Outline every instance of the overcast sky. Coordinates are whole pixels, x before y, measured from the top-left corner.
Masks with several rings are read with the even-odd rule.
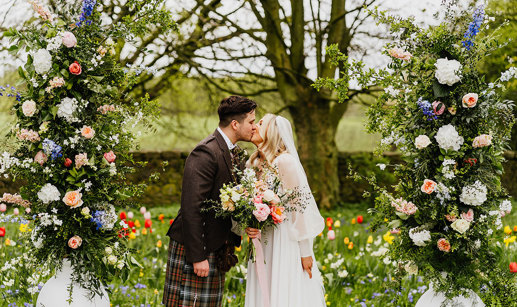
[[[441,4],[443,0],[383,0],[382,7],[393,11],[393,13],[403,17],[414,16],[417,21],[428,24],[435,24],[437,21],[432,17],[435,12],[445,10]],[[36,15],[26,0],[0,0],[0,22],[4,20],[4,26],[20,24],[31,17]],[[372,45],[368,47],[373,50],[365,60],[368,66],[378,66],[383,64],[385,60],[378,52],[382,47],[382,43],[372,42]],[[22,61],[13,61],[12,57],[6,52],[0,52],[0,77],[7,71],[16,69],[19,65],[23,64]],[[192,0],[168,0],[168,4],[172,10],[187,7],[192,4]],[[231,9],[241,2],[237,0],[223,0],[223,9]],[[241,24],[253,22],[253,16],[249,16],[237,15],[238,21]],[[315,57],[310,54],[314,52],[309,52],[307,67],[311,68],[315,66],[310,63]],[[365,26],[371,29],[377,26],[372,23]],[[468,0],[460,0],[460,5],[465,5]],[[314,77],[314,70],[309,71],[309,77]],[[227,63],[218,63],[218,66],[232,65]],[[5,39],[0,43],[7,44]],[[214,63],[207,63],[205,65],[214,65]],[[262,69],[259,64],[257,69]],[[125,52],[131,52],[130,48]],[[311,1],[309,0],[299,0],[302,1]],[[14,3],[15,7],[11,8]],[[239,68],[235,67],[236,71]]]

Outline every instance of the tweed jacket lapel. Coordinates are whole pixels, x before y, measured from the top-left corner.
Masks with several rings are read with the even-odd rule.
[[[225,141],[223,137],[219,132],[220,131],[216,130],[213,135],[214,135],[218,143],[220,148],[229,174],[231,179],[235,180],[232,169],[233,167],[232,165],[230,152],[228,146]]]

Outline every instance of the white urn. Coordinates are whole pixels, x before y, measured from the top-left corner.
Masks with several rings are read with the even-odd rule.
[[[431,283],[428,290],[420,297],[415,307],[441,307],[443,303],[447,300],[444,294],[439,292],[435,292]],[[470,291],[468,298],[463,296],[459,296],[452,299],[452,301],[448,302],[446,306],[449,307],[484,307],[485,305],[481,299],[474,291]]]
[[[76,283],[73,283],[73,290],[70,298],[69,287],[72,283],[72,268],[69,260],[65,259],[61,270],[56,272],[56,275],[50,278],[44,285],[40,292],[36,303],[36,307],[109,307],[110,303],[108,295],[104,289],[102,290],[103,294],[101,297],[97,293],[92,299],[90,292]],[[68,302],[71,297],[72,301]]]

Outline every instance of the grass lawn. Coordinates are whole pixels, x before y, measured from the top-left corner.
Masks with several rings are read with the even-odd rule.
[[[405,277],[400,288],[394,289],[389,283],[393,276],[395,263],[383,257],[382,251],[394,237],[385,231],[378,233],[371,233],[368,229],[369,218],[366,212],[366,207],[360,204],[349,204],[346,208],[323,212],[323,216],[332,218],[336,239],[331,241],[327,237],[327,229],[321,236],[316,238],[314,247],[318,265],[324,276],[327,302],[329,306],[414,306],[419,297],[427,288],[427,283],[418,276]],[[109,286],[112,292],[110,296],[112,306],[158,306],[162,295],[167,256],[168,239],[165,235],[169,225],[169,220],[175,217],[179,205],[166,205],[149,209],[152,215],[152,233],[143,227],[143,217],[137,210],[133,210],[136,219],[140,224],[135,234],[135,238],[130,240],[129,245],[135,249],[135,258],[142,264],[143,268],[134,267],[128,282],[124,283],[120,280],[114,280]],[[242,248],[238,252],[241,262],[227,274],[224,306],[243,306],[245,289],[246,266],[242,261],[247,242],[244,238]],[[0,227],[6,227],[6,237],[0,237],[0,271],[7,261],[26,251],[25,243],[20,240],[19,223],[0,223]],[[13,287],[8,289],[4,285],[6,281],[0,276],[0,296],[4,296],[0,306],[5,306],[14,302],[21,307],[25,303],[34,304],[37,297],[35,293],[32,302],[26,302],[16,297],[16,285],[19,281],[14,281]],[[503,229],[494,232],[501,248],[506,249],[505,256],[500,265],[507,268],[510,261],[517,261],[517,246],[512,242],[506,248],[503,242]],[[517,224],[517,213],[503,218],[503,224],[512,228]],[[48,277],[40,276],[39,272],[35,272],[36,283],[42,285]],[[357,223],[357,215],[361,215],[365,218],[362,224]],[[163,214],[163,219],[158,218]]]

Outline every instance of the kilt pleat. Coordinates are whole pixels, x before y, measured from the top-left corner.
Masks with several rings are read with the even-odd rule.
[[[218,270],[216,264],[216,258],[213,252],[208,255],[209,269],[208,277],[198,277],[194,272],[193,265],[186,262],[184,246],[173,240],[172,239],[169,247],[167,267],[164,290],[163,302],[166,306],[177,307],[220,307],[222,304],[222,298],[224,289],[225,275]]]

